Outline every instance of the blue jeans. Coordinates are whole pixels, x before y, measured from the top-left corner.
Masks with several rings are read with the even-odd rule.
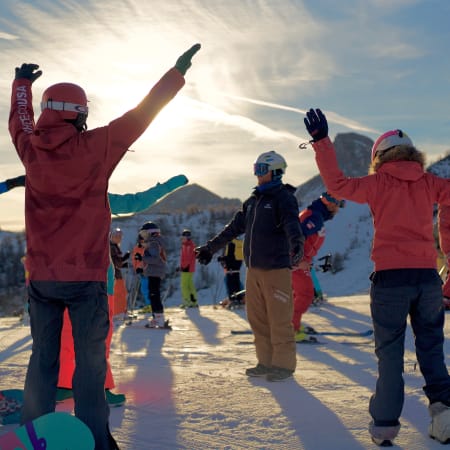
[[[442,283],[436,271],[429,269],[402,269],[382,271],[371,275],[372,283],[370,292],[371,302],[371,313],[374,327],[375,351],[378,361],[378,378],[375,392],[370,399],[369,410],[376,426],[393,426],[398,425],[404,401],[403,365],[405,334],[408,314],[415,338],[416,357],[422,374],[425,380],[424,392],[431,403],[439,401],[450,405],[450,379],[444,359],[443,342],[444,311],[442,300]]]
[[[106,401],[104,387],[106,371],[105,342],[109,326],[108,303],[105,282],[75,282],[31,281],[28,290],[29,296],[31,333],[33,340],[32,350],[25,382],[24,395],[24,404],[22,414],[22,423],[54,411],[56,403],[56,391],[59,369],[60,340],[64,311],[67,306],[72,325],[76,363],[73,379],[73,392],[75,404],[75,415],[89,426],[96,442],[96,449],[112,449],[108,424],[109,414],[109,407]]]

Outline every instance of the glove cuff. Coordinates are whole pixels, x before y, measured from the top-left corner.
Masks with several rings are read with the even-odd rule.
[[[313,149],[317,152],[318,151],[329,149],[334,149],[334,145],[333,144],[328,136],[325,137],[312,143],[312,145]]]

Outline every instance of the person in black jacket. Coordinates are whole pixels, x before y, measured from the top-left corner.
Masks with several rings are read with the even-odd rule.
[[[270,381],[279,381],[292,377],[296,367],[296,346],[293,327],[291,321],[293,309],[291,277],[291,269],[296,267],[303,255],[303,247],[304,239],[298,219],[298,204],[294,194],[295,188],[281,181],[287,165],[283,157],[273,150],[260,155],[254,164],[254,174],[258,180],[258,184],[251,195],[222,231],[204,245],[196,248],[196,253],[199,263],[208,264],[215,253],[236,237],[244,233],[244,260],[247,267],[246,286],[246,300],[247,316],[255,338],[257,365],[245,371],[248,376],[266,377]]]

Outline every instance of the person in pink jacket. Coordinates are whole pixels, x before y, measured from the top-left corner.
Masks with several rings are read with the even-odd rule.
[[[428,434],[442,443],[450,443],[450,378],[444,359],[444,315],[441,282],[436,266],[437,254],[433,232],[433,208],[436,203],[450,205],[450,181],[424,171],[425,155],[415,147],[407,134],[400,130],[387,131],[377,139],[372,148],[372,160],[368,175],[356,178],[346,177],[338,166],[334,147],[328,136],[328,125],[325,115],[319,110],[310,109],[304,120],[307,129],[311,136],[318,168],[328,190],[343,198],[359,203],[368,203],[375,224],[371,259],[374,263],[374,271],[371,275],[370,304],[375,340],[375,351],[378,361],[378,376],[375,392],[370,398],[369,409],[372,420],[368,428],[374,442],[382,446],[391,445],[400,428],[399,420],[404,402],[403,362],[405,334],[408,315],[414,333],[416,354],[420,369],[425,381],[424,392],[429,402],[431,421]]]
[[[192,232],[188,229],[184,229],[181,234],[182,238],[182,242],[180,256],[181,285],[182,301],[181,308],[185,308],[198,307],[197,296],[197,292],[194,283],[194,276],[196,263],[195,250],[195,244],[192,238]]]
[[[86,123],[88,112],[86,92],[79,86],[71,83],[58,83],[47,88],[42,95],[40,116],[35,124],[32,100],[32,83],[42,75],[38,65],[26,63],[16,68],[12,88],[9,130],[18,155],[26,169],[25,204],[25,216],[29,281],[28,291],[31,332],[33,344],[24,387],[24,403],[21,420],[22,424],[55,410],[63,313],[67,307],[72,325],[76,362],[73,384],[75,415],[88,425],[94,436],[96,450],[118,449],[117,445],[109,430],[109,410],[104,389],[106,369],[105,342],[109,327],[106,279],[109,262],[109,236],[111,217],[107,191],[110,176],[131,145],[141,136],[161,109],[171,100],[184,85],[184,75],[191,64],[191,59],[200,47],[198,43],[179,57],[174,67],[163,76],[137,106],[105,126],[88,131]]]

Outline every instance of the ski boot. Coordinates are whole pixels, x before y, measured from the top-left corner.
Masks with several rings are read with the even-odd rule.
[[[296,343],[307,344],[314,344],[318,343],[318,339],[314,337],[301,330],[300,330],[296,332],[295,337],[295,341]]]
[[[105,389],[105,394],[108,405],[114,407],[119,407],[126,403],[126,398],[124,394],[115,394],[110,391],[110,389]]]

